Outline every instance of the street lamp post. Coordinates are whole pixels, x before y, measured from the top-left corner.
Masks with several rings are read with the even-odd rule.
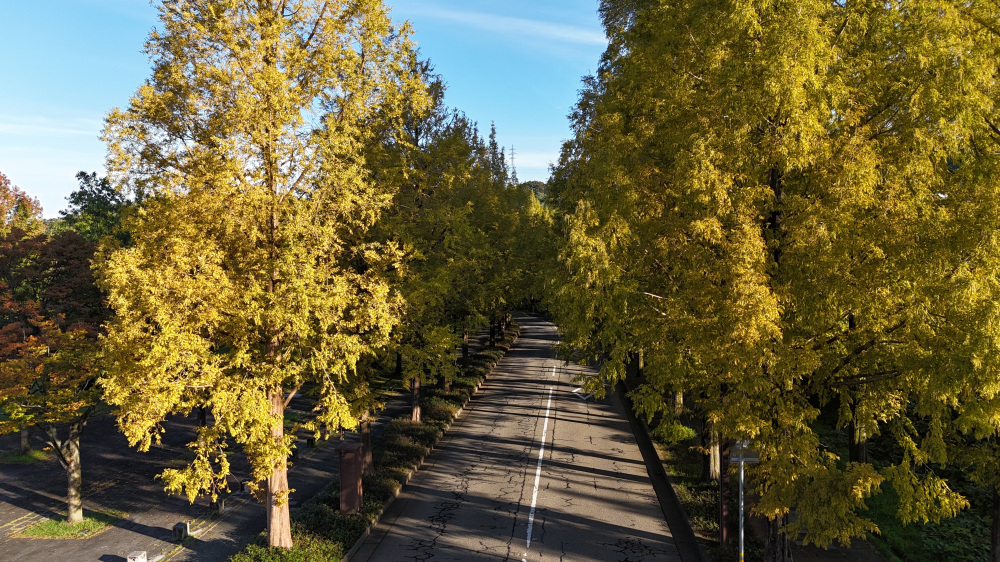
[[[749,441],[744,440],[738,442],[734,447],[733,451],[739,463],[739,558],[740,562],[744,562],[745,551],[744,540],[744,468],[747,463],[754,464],[759,462],[759,453],[749,448]]]

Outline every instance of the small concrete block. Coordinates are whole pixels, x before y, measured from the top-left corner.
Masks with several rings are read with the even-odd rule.
[[[178,522],[173,528],[173,540],[178,542],[187,539],[190,535],[190,529],[189,522]]]
[[[306,439],[306,446],[312,448],[316,447],[316,441],[314,437],[309,437],[307,438]]]
[[[127,562],[147,562],[147,551],[135,551],[128,554],[127,558]]]
[[[240,490],[238,490],[242,493],[246,493],[249,492],[249,481],[247,480],[242,480],[244,481],[240,481]]]
[[[225,510],[225,499],[220,498],[217,502],[211,502],[210,507],[210,511],[213,513],[223,513]]]
[[[294,461],[298,459],[298,448],[296,447],[291,449],[291,454],[290,459]]]

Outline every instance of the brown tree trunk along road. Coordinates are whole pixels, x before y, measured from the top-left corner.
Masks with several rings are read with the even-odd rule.
[[[552,345],[558,340],[554,325],[531,317],[518,319],[522,326],[521,338],[497,368],[485,388],[389,510],[376,530],[351,560],[504,560],[525,561],[560,560],[681,561],[665,520],[618,397],[594,401],[572,380],[575,375],[593,374],[593,370],[553,360]]]

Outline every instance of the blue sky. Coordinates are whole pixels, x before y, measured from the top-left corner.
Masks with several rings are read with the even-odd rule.
[[[149,63],[141,50],[146,36],[157,23],[155,7],[144,0],[49,0],[43,4],[3,0],[0,6],[0,170],[16,184],[40,199],[47,217],[55,216],[65,205],[65,197],[78,186],[73,176],[80,170],[103,172],[105,147],[98,138],[107,110],[127,104],[129,97],[149,74]],[[544,180],[563,140],[571,136],[566,116],[576,101],[581,76],[594,72],[605,43],[597,12],[598,0],[388,0],[394,19],[411,21],[422,55],[431,60],[448,85],[447,104],[466,112],[488,134],[490,120],[496,123],[500,143],[515,148],[515,162],[520,180]]]

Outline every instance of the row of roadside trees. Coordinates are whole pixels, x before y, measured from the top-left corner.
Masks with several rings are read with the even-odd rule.
[[[514,302],[535,290],[532,262],[518,257],[539,251],[549,220],[530,190],[514,186],[494,133],[486,142],[472,122],[443,104],[444,85],[415,49],[406,26],[394,26],[380,1],[327,2],[296,0],[255,2],[165,0],[160,8],[161,27],[146,42],[154,71],[126,108],[113,110],[107,117],[108,179],[83,174],[63,233],[42,232],[37,203],[12,186],[3,185],[10,245],[32,245],[30,260],[9,251],[19,273],[4,273],[4,346],[0,360],[3,430],[70,423],[68,440],[52,443],[70,472],[70,521],[80,518],[79,433],[99,400],[112,406],[128,442],[144,451],[161,437],[166,419],[202,408],[210,412],[191,446],[194,458],[185,468],[164,470],[166,489],[193,498],[224,490],[233,448],[247,455],[266,510],[269,545],[291,547],[286,464],[294,436],[285,431],[284,411],[295,394],[311,394],[317,407],[303,427],[321,437],[359,426],[380,403],[373,381],[380,372],[392,372],[416,390],[421,382],[448,381],[459,344],[489,321],[500,322]],[[78,261],[44,257],[65,245],[80,254]],[[83,293],[79,311],[67,309],[75,290]],[[45,401],[53,418],[39,418],[38,401]]]
[[[750,2],[603,0],[600,10],[610,42],[596,75],[587,79],[572,119],[575,129],[549,184],[548,200],[559,212],[562,243],[553,308],[570,346],[602,360],[605,379],[621,380],[628,363],[641,355],[645,380],[632,394],[638,410],[669,425],[700,419],[716,444],[749,439],[762,458],[751,474],[759,499],[754,510],[769,521],[767,560],[790,560],[789,543],[802,531],[810,544],[846,541],[878,530],[866,511],[866,498],[889,486],[899,495],[897,516],[905,523],[953,516],[969,503],[941,474],[957,467],[994,492],[992,560],[1000,560],[1000,500],[996,443],[1000,422],[1000,105],[997,62],[1000,58],[1000,13],[992,1],[883,2],[810,0]],[[816,420],[822,411],[835,411],[836,427],[852,442],[847,457],[834,454],[820,440]],[[865,444],[876,435],[892,437],[891,461],[871,462]]]

